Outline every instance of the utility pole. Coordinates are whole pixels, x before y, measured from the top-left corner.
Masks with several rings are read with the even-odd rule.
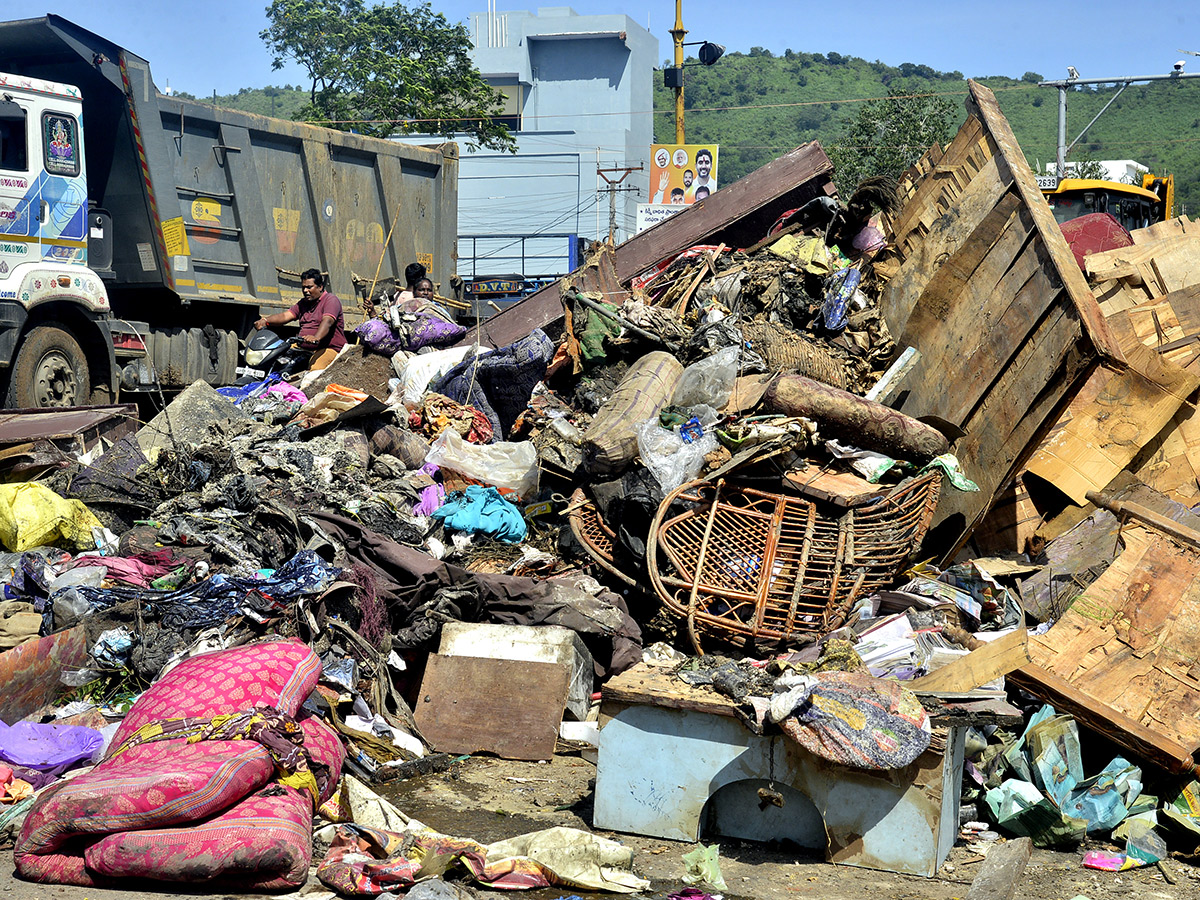
[[[683,67],[684,61],[684,38],[687,32],[682,23],[682,0],[676,0],[676,21],[671,33],[674,44],[674,63],[678,76],[674,89],[675,93],[675,144],[685,144]]]
[[[638,191],[635,185],[621,185],[629,175],[643,170],[643,165],[635,167],[623,167],[597,168],[597,175],[605,182],[606,187],[600,190],[609,194],[609,225],[608,240],[612,244],[616,230],[616,197],[619,192]],[[619,177],[609,177],[616,173],[621,173]]]
[[[1173,73],[1160,75],[1142,76],[1129,76],[1085,79],[1080,77],[1074,66],[1068,66],[1069,78],[1039,82],[1039,86],[1048,86],[1057,88],[1059,93],[1058,114],[1058,129],[1056,163],[1056,183],[1061,181],[1065,176],[1066,157],[1092,126],[1130,84],[1142,82],[1165,80],[1174,81],[1200,77],[1200,73],[1183,73],[1184,61],[1176,62]],[[1121,88],[1114,95],[1070,144],[1066,143],[1067,90],[1076,85],[1089,85],[1092,84],[1118,84]]]

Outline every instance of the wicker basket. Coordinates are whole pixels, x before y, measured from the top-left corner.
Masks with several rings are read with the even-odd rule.
[[[804,499],[725,483],[691,482],[667,496],[659,508],[647,545],[647,568],[656,593],[670,611],[686,619],[694,647],[701,654],[700,636],[703,632],[728,640],[743,636],[764,644],[786,644],[827,633],[841,626],[858,598],[889,585],[919,545],[932,519],[940,491],[941,472],[934,472],[903,483],[877,502],[850,510],[839,510]],[[667,516],[673,504],[680,500],[695,504],[685,513]]]
[[[581,488],[577,488],[571,498],[568,514],[568,519],[573,534],[596,563],[623,583],[632,586],[637,586],[636,580],[618,566],[615,561],[615,534],[602,520],[596,507]]]

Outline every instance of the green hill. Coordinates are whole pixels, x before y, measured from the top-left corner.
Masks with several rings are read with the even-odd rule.
[[[719,176],[727,184],[806,141],[818,140],[828,148],[837,146],[844,127],[867,99],[885,97],[890,89],[945,93],[958,113],[950,133],[965,119],[966,86],[962,72],[939,72],[927,66],[910,63],[893,66],[833,52],[827,54],[787,51],[779,57],[759,47],[747,53],[729,52],[712,67],[688,66],[685,71],[686,136],[689,142],[720,144]],[[1129,86],[1074,150],[1072,159],[1134,159],[1156,172],[1175,173],[1177,209],[1200,214],[1200,82],[1179,81]],[[1040,171],[1055,158],[1057,90],[1036,86],[1042,76],[1031,72],[1020,78],[1000,76],[977,78],[993,90],[1031,166]],[[308,90],[290,86],[240,90],[236,95],[218,96],[208,102],[261,114],[290,118],[308,101]],[[1072,140],[1114,94],[1115,88],[1071,91],[1068,98],[1068,138]],[[663,87],[661,73],[655,72],[655,140],[666,143],[674,141],[674,93]]]
[[[785,52],[781,57],[756,47],[748,54],[728,53],[713,67],[686,67],[685,118],[687,142],[720,144],[720,180],[726,184],[806,141],[818,140],[827,147],[836,146],[846,122],[855,115],[863,100],[884,97],[891,88],[948,94],[958,112],[953,129],[965,118],[966,86],[961,72],[945,73],[907,62],[897,67],[844,55]],[[1177,184],[1177,204],[1185,211],[1200,211],[1200,84],[1182,81],[1129,86],[1074,150],[1071,159],[1134,159],[1157,172],[1174,172]],[[1031,165],[1040,170],[1054,160],[1057,129],[1057,90],[1037,87],[1040,75],[1028,72],[1023,78],[985,77],[976,79],[992,89]],[[1068,137],[1072,140],[1114,94],[1115,88],[1073,91],[1068,96]],[[660,74],[655,76],[656,141],[674,141],[673,92],[662,87]]]

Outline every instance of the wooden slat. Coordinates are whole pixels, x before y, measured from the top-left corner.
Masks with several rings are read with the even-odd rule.
[[[1043,196],[1007,121],[1001,113],[992,91],[971,80],[968,106],[979,116],[996,148],[1002,167],[1011,172],[1017,188],[1032,213],[1036,227],[1090,340],[1102,354],[1116,361],[1124,361],[1120,349],[1111,335],[1057,222]]]
[[[935,217],[930,230],[909,253],[896,277],[889,281],[880,299],[879,308],[892,334],[901,335],[905,332],[909,318],[921,295],[943,261],[969,243],[973,234],[989,217],[1006,188],[995,165],[989,165],[974,181],[954,208]]]
[[[931,691],[970,691],[1009,673],[1029,662],[1026,631],[1022,628],[1009,634],[983,644],[969,653],[928,674],[911,682],[909,688],[918,694]]]

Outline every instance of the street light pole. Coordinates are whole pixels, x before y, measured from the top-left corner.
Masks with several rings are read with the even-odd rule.
[[[684,38],[687,32],[682,23],[682,0],[676,0],[676,20],[674,28],[670,31],[674,42],[674,63],[678,73],[678,82],[675,86],[675,144],[685,144],[684,107],[684,90],[682,73],[684,61]]]
[[[1058,115],[1058,132],[1056,154],[1056,180],[1061,181],[1065,176],[1066,157],[1103,113],[1108,109],[1126,87],[1134,83],[1165,80],[1175,81],[1200,77],[1200,73],[1186,73],[1182,71],[1184,62],[1176,63],[1173,73],[1159,75],[1111,77],[1082,79],[1073,66],[1068,67],[1070,77],[1066,79],[1041,81],[1038,86],[1055,87],[1059,92]],[[1120,89],[1069,145],[1067,142],[1066,118],[1067,110],[1067,90],[1077,85],[1098,85],[1109,84],[1120,85]]]

